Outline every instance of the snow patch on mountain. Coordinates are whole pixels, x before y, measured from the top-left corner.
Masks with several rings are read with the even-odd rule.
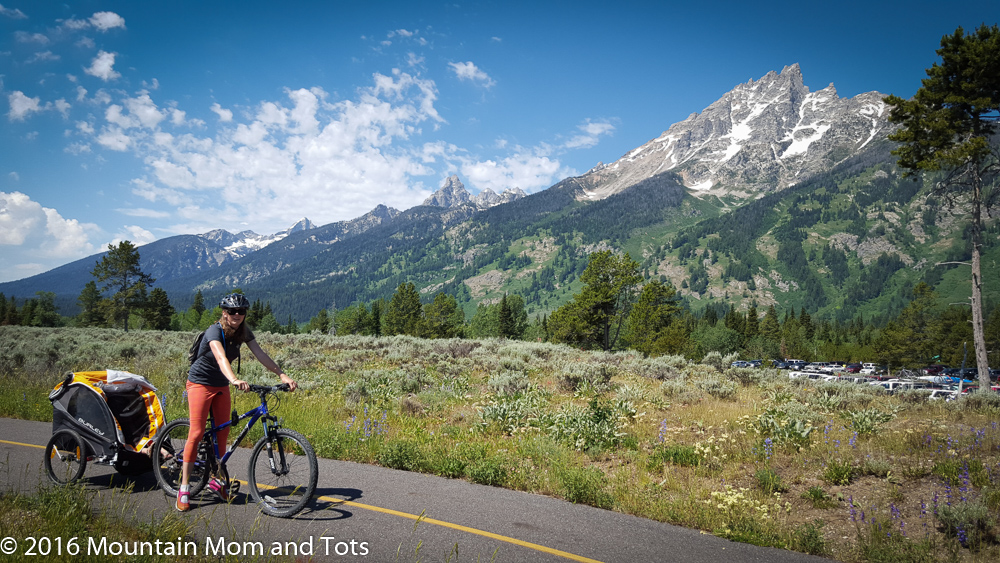
[[[201,235],[205,238],[218,241],[225,245],[223,249],[234,258],[240,258],[285,238],[292,233],[316,228],[314,224],[307,218],[303,218],[287,229],[270,235],[260,235],[251,230],[243,231],[235,235],[223,230],[217,230]]]
[[[773,71],[759,79],[740,84],[701,112],[671,126],[658,137],[630,151],[612,164],[599,164],[578,179],[583,191],[581,198],[595,200],[607,197],[666,170],[677,172],[691,191],[752,197],[759,193],[783,189],[829,167],[832,155],[842,158],[887,135],[892,129],[888,122],[882,93],[868,92],[848,99],[839,97],[833,84],[814,93],[805,86],[799,66],[795,63],[778,73]]]

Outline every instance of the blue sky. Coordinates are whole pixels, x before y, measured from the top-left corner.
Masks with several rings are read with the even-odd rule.
[[[358,217],[381,203],[403,210],[418,204],[455,173],[472,193],[518,187],[530,193],[617,158],[706,106],[740,83],[799,62],[807,85],[813,92],[833,83],[842,98],[873,90],[909,97],[917,90],[943,34],[1000,20],[997,0],[941,3],[920,1],[858,2],[555,2],[285,1],[90,1],[52,2],[0,0],[0,281],[20,279],[100,251],[123,239],[141,244],[172,235],[223,229],[270,234],[306,217],[319,224]]]

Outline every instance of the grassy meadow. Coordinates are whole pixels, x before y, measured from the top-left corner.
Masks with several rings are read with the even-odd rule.
[[[1000,395],[973,396],[954,403],[932,402],[913,392],[889,396],[871,386],[792,379],[778,370],[728,369],[731,359],[711,353],[699,364],[677,357],[645,358],[634,352],[607,353],[582,351],[559,345],[501,340],[422,340],[417,338],[258,334],[261,345],[301,384],[299,392],[283,395],[277,413],[286,426],[306,434],[320,456],[427,473],[541,494],[706,531],[736,541],[795,550],[850,561],[998,561],[1000,500]],[[2,326],[0,336],[0,416],[50,421],[48,393],[66,371],[121,369],[146,376],[158,387],[169,419],[186,415],[183,393],[191,333]],[[251,382],[272,382],[276,379],[244,351],[241,376]],[[253,406],[253,397],[235,395],[241,411]]]

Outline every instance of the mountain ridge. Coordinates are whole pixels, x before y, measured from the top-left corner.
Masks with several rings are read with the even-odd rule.
[[[197,289],[210,297],[238,287],[273,305],[276,314],[305,320],[332,303],[341,306],[389,297],[400,283],[411,282],[427,297],[438,290],[454,294],[467,313],[507,292],[523,295],[530,312],[549,312],[573,296],[590,252],[605,249],[628,252],[642,264],[644,277],[672,283],[690,308],[779,304],[839,316],[890,311],[901,307],[901,298],[917,279],[941,284],[950,274],[921,266],[942,258],[961,259],[962,245],[959,213],[940,210],[923,183],[904,179],[895,167],[885,107],[877,91],[840,99],[833,85],[810,93],[796,64],[736,86],[702,111],[670,126],[659,136],[614,161],[530,195],[513,188],[505,191],[509,201],[487,189],[472,197],[455,174],[419,206],[401,212],[381,205],[360,218],[291,233],[242,257],[157,282],[183,308]],[[91,276],[81,270],[77,275],[80,288]],[[66,293],[66,303],[80,293]]]

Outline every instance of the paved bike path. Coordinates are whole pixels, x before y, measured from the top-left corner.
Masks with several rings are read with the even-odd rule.
[[[190,513],[179,515],[192,525],[193,547],[200,554],[221,548],[249,555],[255,548],[290,555],[311,551],[313,560],[427,561],[565,562],[569,561],[733,563],[766,562],[816,562],[828,560],[798,553],[736,543],[688,529],[547,497],[422,474],[321,458],[316,500],[294,519],[280,519],[260,515],[244,489],[233,504],[218,503],[204,494],[194,499]],[[51,423],[0,419],[0,489],[30,492],[49,482],[42,468],[43,447],[51,435]],[[106,467],[89,464],[83,480],[112,505],[129,504],[128,511],[140,522],[173,512],[172,501],[159,490],[151,473],[128,480]],[[244,479],[249,449],[236,451],[228,465],[235,478]],[[131,483],[134,491],[125,498],[122,488]],[[162,538],[163,542],[176,543],[177,538]]]

